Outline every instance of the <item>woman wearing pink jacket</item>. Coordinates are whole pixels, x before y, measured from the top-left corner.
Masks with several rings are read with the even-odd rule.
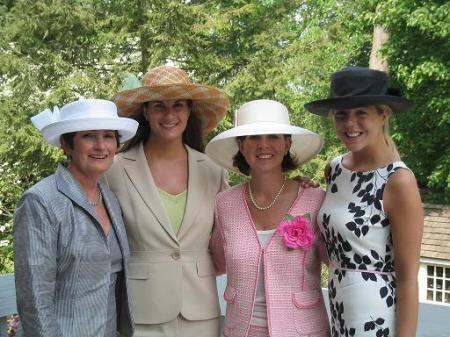
[[[316,215],[325,193],[317,188],[302,189],[298,182],[287,178],[286,172],[294,169],[311,158],[319,152],[323,143],[318,135],[308,130],[290,125],[287,107],[278,102],[270,100],[257,100],[246,103],[235,112],[235,127],[216,136],[206,147],[206,153],[217,163],[223,167],[250,176],[249,182],[234,187],[217,194],[215,208],[216,224],[211,241],[211,250],[218,273],[227,273],[227,285],[224,295],[227,305],[223,334],[226,337],[284,337],[305,336],[324,337],[329,335],[328,320],[320,286],[320,265],[325,253],[323,241],[316,223]]]

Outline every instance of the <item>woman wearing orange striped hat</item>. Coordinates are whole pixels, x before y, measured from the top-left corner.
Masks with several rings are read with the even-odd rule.
[[[136,119],[140,124],[135,137],[125,144],[106,176],[109,186],[116,194],[122,207],[131,253],[129,273],[132,306],[136,327],[135,336],[219,337],[219,317],[220,313],[217,296],[215,273],[208,246],[213,223],[214,196],[226,186],[226,171],[215,164],[204,154],[204,136],[220,122],[229,106],[229,100],[225,93],[214,87],[192,83],[184,71],[175,67],[163,66],[147,71],[138,87],[119,92],[114,98],[120,115]]]

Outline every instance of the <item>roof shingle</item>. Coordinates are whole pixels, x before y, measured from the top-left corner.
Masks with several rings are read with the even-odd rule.
[[[450,260],[450,206],[444,205],[424,204],[424,230],[421,248],[421,257],[433,258],[437,259]]]

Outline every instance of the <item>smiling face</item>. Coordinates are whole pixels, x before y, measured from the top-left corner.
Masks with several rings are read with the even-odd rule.
[[[185,131],[190,112],[189,104],[187,100],[183,99],[173,100],[154,101],[148,102],[145,113],[146,118],[149,124],[151,131],[151,138],[161,140],[181,140],[184,131]]]
[[[84,177],[92,177],[96,180],[102,174],[108,170],[111,165],[118,146],[117,145],[116,131],[112,130],[92,130],[88,131],[80,131],[75,133],[73,137],[73,145],[70,144],[61,136],[61,142],[63,150],[70,159],[70,162],[68,168],[77,178]]]
[[[379,112],[375,106],[370,106],[366,107],[362,107],[352,109],[338,110],[333,113],[334,124],[337,135],[345,145],[349,151],[356,152],[379,145],[381,141],[384,142],[383,127],[386,117],[384,112],[380,111]]]
[[[246,136],[238,140],[239,144],[239,150],[247,162],[250,168],[250,173],[260,171],[268,172],[273,170],[281,172],[283,159],[289,150],[292,143],[291,137],[284,135],[268,134],[270,135],[256,135]]]

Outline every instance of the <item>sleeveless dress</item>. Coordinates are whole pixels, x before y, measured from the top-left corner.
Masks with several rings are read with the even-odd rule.
[[[331,169],[328,180],[326,197],[318,214],[318,223],[324,237],[330,262],[329,291],[332,336],[372,336],[395,336],[395,314],[396,292],[393,247],[389,219],[385,216],[382,200],[385,185],[391,175],[401,168],[407,168],[403,161],[397,161],[378,169],[365,172],[353,172],[342,166],[342,155],[330,162]]]

